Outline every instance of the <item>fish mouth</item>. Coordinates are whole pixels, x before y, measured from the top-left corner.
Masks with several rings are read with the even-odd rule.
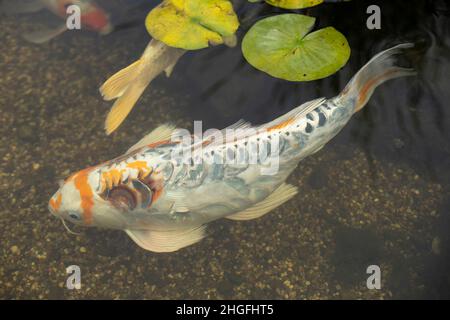
[[[48,203],[48,209],[52,215],[59,217],[58,211],[59,211],[61,205],[62,197],[61,193],[58,191],[51,197]]]
[[[49,201],[48,208],[49,212],[54,216],[60,218],[57,212],[56,211],[53,207],[51,203]]]

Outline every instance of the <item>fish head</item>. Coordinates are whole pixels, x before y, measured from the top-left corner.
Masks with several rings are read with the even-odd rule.
[[[99,170],[96,168],[89,168],[80,171],[74,174],[60,184],[60,188],[51,198],[49,202],[49,210],[55,216],[65,221],[81,226],[93,226],[117,229],[123,229],[126,221],[121,212],[108,201],[99,194],[98,189],[100,182]]]
[[[113,29],[113,28],[109,14],[92,0],[61,0],[60,3],[61,9],[59,10],[62,15],[66,16],[66,11],[68,7],[73,5],[77,6],[80,10],[81,18],[81,24],[86,27],[90,29],[98,32],[101,34],[109,34]]]
[[[127,158],[83,170],[76,173],[64,181],[58,190],[49,201],[49,209],[52,214],[66,221],[83,226],[93,226],[117,229],[125,229],[131,225],[136,225],[142,213],[153,210],[152,206],[162,195],[165,183],[172,174],[173,168],[170,162],[160,162],[149,160],[137,160],[133,158]]]

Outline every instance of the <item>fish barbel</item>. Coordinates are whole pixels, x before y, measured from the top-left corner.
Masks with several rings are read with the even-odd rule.
[[[85,169],[69,177],[51,199],[49,205],[50,212],[60,218],[79,225],[104,227],[124,230],[142,248],[156,252],[171,252],[200,241],[205,235],[205,224],[218,219],[248,220],[260,217],[292,198],[298,192],[296,187],[284,182],[302,159],[318,151],[342,129],[354,113],[364,107],[377,86],[390,79],[416,74],[413,70],[397,66],[397,58],[413,44],[401,44],[378,54],[357,73],[339,95],[330,99],[321,98],[305,103],[277,119],[264,125],[255,126],[242,122],[221,131],[206,132],[201,139],[182,134],[182,130],[166,125],[157,128],[128,150],[124,155],[102,164]],[[223,140],[219,139],[223,132],[233,132]],[[258,155],[255,161],[250,161],[254,155]],[[231,159],[243,161],[227,161]]]

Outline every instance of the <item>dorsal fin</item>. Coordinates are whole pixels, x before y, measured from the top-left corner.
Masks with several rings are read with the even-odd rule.
[[[126,153],[129,153],[138,149],[144,146],[158,142],[170,139],[172,134],[175,129],[175,126],[169,124],[165,124],[158,127],[145,136],[129,149]]]
[[[324,98],[320,98],[307,102],[299,106],[282,116],[272,121],[262,125],[252,126],[252,124],[243,120],[240,120],[234,124],[225,128],[221,130],[222,134],[225,136],[227,130],[236,130],[237,134],[232,137],[234,139],[238,139],[248,137],[256,131],[257,132],[263,131],[269,129],[281,127],[288,125],[294,122],[298,119],[304,116],[324,103],[327,100]],[[206,136],[203,138],[206,139],[210,137]]]
[[[259,129],[265,129],[276,128],[285,124],[289,124],[296,121],[298,119],[303,117],[307,114],[315,109],[324,103],[326,99],[324,98],[318,98],[302,104],[284,115],[274,120],[259,127]]]
[[[298,190],[297,187],[284,183],[271,194],[267,198],[253,206],[242,211],[226,217],[231,220],[235,220],[239,221],[256,219],[266,214],[287,201],[297,194]]]
[[[213,133],[204,135],[202,140],[187,147],[187,148],[191,149],[204,146],[206,141],[209,147],[242,139],[247,138],[255,134],[269,130],[282,128],[295,122],[324,103],[327,98],[319,98],[305,103],[299,106],[282,116],[272,121],[262,125],[252,126],[251,123],[241,120],[219,131],[222,135],[221,138],[225,138],[221,141],[216,141],[213,137]],[[235,130],[234,134],[228,135],[226,130]]]

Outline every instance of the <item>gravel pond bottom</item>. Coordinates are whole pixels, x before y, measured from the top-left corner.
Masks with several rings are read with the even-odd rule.
[[[303,161],[287,182],[299,186],[299,194],[292,200],[258,220],[242,222],[220,220],[209,225],[207,238],[197,244],[171,254],[159,254],[143,251],[121,231],[76,228],[82,235],[70,235],[47,210],[48,198],[57,190],[57,181],[82,168],[118,156],[145,133],[159,124],[170,121],[188,129],[193,123],[186,111],[189,99],[182,93],[166,93],[163,79],[150,87],[124,125],[110,138],[103,133],[103,121],[110,104],[102,101],[97,89],[107,75],[130,62],[129,50],[140,52],[146,43],[122,43],[120,39],[66,35],[64,47],[57,40],[42,46],[31,45],[22,40],[14,19],[1,19],[0,83],[0,231],[0,299],[332,299],[369,299],[438,298],[448,294],[450,279],[445,272],[448,257],[446,243],[449,210],[448,187],[424,174],[408,164],[370,157],[361,148],[332,141],[317,154]],[[65,289],[66,267],[79,264],[82,274],[82,290]],[[380,290],[368,290],[366,268],[372,264],[381,266],[382,286]]]

